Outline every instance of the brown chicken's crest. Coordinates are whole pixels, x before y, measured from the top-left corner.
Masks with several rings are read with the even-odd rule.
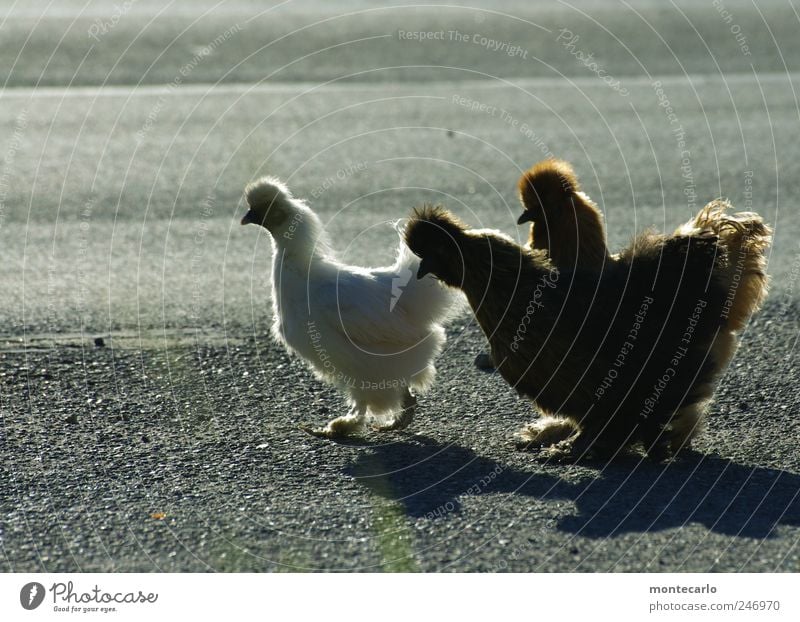
[[[517,224],[531,222],[529,244],[531,248],[545,250],[554,264],[563,269],[592,269],[611,259],[606,244],[605,227],[602,213],[596,204],[581,191],[576,174],[568,161],[549,159],[536,164],[523,174],[518,183],[520,198],[524,210]]]
[[[536,164],[523,174],[518,183],[520,198],[526,211],[531,211],[532,207],[562,202],[580,190],[577,177],[571,165],[563,160],[551,158]],[[536,213],[533,218],[540,217]]]

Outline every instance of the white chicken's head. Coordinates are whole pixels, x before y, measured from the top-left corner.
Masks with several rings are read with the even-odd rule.
[[[292,218],[294,209],[291,192],[281,181],[273,177],[264,177],[248,184],[245,190],[245,196],[249,209],[242,219],[240,224],[257,224],[263,226],[275,236],[281,234],[281,228]]]

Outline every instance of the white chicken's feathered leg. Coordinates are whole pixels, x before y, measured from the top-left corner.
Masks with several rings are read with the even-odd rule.
[[[417,399],[406,387],[402,399],[402,406],[400,411],[396,413],[392,421],[387,424],[374,426],[375,430],[381,432],[401,430],[409,426],[413,420]]]
[[[354,404],[346,415],[338,417],[330,421],[325,427],[315,428],[306,425],[300,426],[303,430],[314,436],[331,439],[344,437],[357,430],[363,426],[366,419],[367,407],[363,402],[358,402]]]

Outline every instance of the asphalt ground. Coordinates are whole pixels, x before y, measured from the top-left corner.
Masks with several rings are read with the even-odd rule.
[[[66,2],[43,17],[45,5],[0,7],[0,240],[4,260],[0,266],[0,470],[0,558],[6,571],[277,571],[281,570],[560,571],[799,571],[800,499],[796,379],[800,261],[797,70],[797,13],[787,3],[725,3],[727,14],[691,3],[579,3],[377,8],[371,4],[286,3],[269,10],[246,3],[136,4],[105,32],[114,12],[103,5]],[[717,195],[762,214],[775,228],[770,299],[746,331],[693,452],[662,466],[631,457],[609,465],[554,465],[514,450],[510,436],[534,414],[498,377],[473,369],[484,340],[467,314],[451,324],[434,389],[420,398],[417,419],[408,431],[331,443],[300,432],[298,423],[320,424],[346,409],[342,399],[268,338],[270,244],[266,232],[240,227],[242,186],[261,173],[279,175],[318,211],[345,260],[373,266],[390,261],[397,238],[390,224],[424,201],[443,203],[474,225],[496,227],[524,241],[514,187],[522,169],[551,153],[573,161],[586,190],[604,208],[612,248],[648,225],[668,232]],[[467,33],[467,40],[404,41],[399,32]],[[593,53],[608,82],[576,57]],[[491,49],[480,37],[517,47],[514,55]]]

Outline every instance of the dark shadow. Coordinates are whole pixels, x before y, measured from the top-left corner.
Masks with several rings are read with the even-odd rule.
[[[495,461],[478,455],[471,450],[454,444],[440,444],[426,437],[414,436],[412,441],[373,446],[371,451],[360,454],[356,462],[347,468],[347,472],[374,493],[382,497],[402,503],[408,515],[415,517],[440,517],[445,514],[461,512],[461,499],[471,494],[515,493],[544,498],[557,498],[572,497],[567,492],[571,487],[552,475],[542,473],[519,471]]]
[[[444,445],[422,436],[409,441],[371,446],[346,471],[375,494],[403,504],[407,515],[435,520],[461,511],[461,501],[469,495],[505,493],[540,499],[568,499],[576,504],[576,514],[560,519],[557,529],[593,538],[603,538],[633,532],[653,532],[699,522],[714,533],[753,538],[770,538],[778,525],[800,526],[800,476],[781,470],[740,465],[718,457],[689,452],[681,458],[665,465],[631,459],[599,467],[596,476],[577,483],[566,483],[558,477],[558,467],[537,465],[533,460],[529,470],[518,470],[476,454],[472,450],[452,444]]]
[[[606,466],[595,480],[589,481],[575,500],[579,513],[561,520],[558,527],[569,532],[597,538],[632,532],[658,531],[698,522],[714,533],[760,539],[774,536],[774,529],[779,525],[800,525],[800,476],[786,471],[741,465],[720,457],[690,452],[672,463],[660,464],[644,461],[631,468],[613,464]]]

